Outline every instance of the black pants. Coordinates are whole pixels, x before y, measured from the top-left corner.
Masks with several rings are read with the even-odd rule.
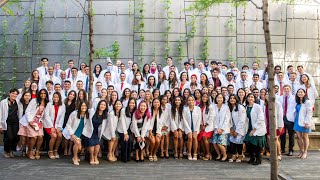
[[[133,144],[132,133],[128,131],[129,138],[128,141],[124,141],[124,135],[123,133],[119,133],[120,138],[119,139],[121,147],[121,160],[122,162],[126,162],[130,161],[131,157],[132,145]]]
[[[289,139],[289,151],[292,151],[293,153],[294,141],[294,133],[295,133],[293,129],[294,125],[294,122],[292,122],[288,121],[286,117],[284,117],[284,124],[285,132],[280,136],[281,142],[281,150],[284,151],[285,151],[286,139],[286,134],[288,131]]]
[[[247,143],[246,144],[247,150],[249,153],[250,158],[253,159],[260,160],[261,162],[261,152],[262,148],[252,144],[249,142]]]
[[[243,150],[243,144],[237,144],[230,142],[230,152],[233,156],[234,155],[238,153],[238,155],[242,155],[243,153],[242,154]]]
[[[19,123],[18,121],[14,123],[7,123],[7,129],[8,130],[4,131],[3,144],[4,142],[4,151],[7,152],[16,151],[16,147],[18,142],[19,142],[19,136],[17,134],[19,130]]]

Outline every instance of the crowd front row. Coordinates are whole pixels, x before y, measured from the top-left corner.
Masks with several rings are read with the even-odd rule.
[[[8,97],[0,102],[0,132],[4,134],[4,156],[8,158],[13,157],[19,140],[22,146],[22,155],[27,156],[31,159],[40,159],[40,149],[44,140],[44,133],[49,135],[48,155],[50,159],[60,158],[58,148],[63,145],[65,155],[73,155],[72,163],[78,166],[80,161],[79,154],[87,151],[90,155],[90,164],[99,164],[100,145],[107,149],[107,157],[109,161],[117,161],[117,155],[124,162],[129,161],[134,153],[136,162],[143,162],[145,156],[151,161],[157,161],[159,156],[169,158],[169,149],[170,137],[173,137],[173,155],[175,159],[182,159],[186,155],[189,160],[196,160],[200,158],[204,160],[212,160],[212,154],[210,150],[212,144],[215,151],[215,159],[220,161],[241,162],[244,158],[245,150],[249,155],[249,163],[255,165],[261,164],[261,151],[268,146],[269,132],[269,123],[267,93],[265,89],[256,92],[248,93],[242,88],[238,89],[236,94],[224,95],[218,92],[214,97],[203,91],[196,91],[194,96],[185,92],[181,93],[177,87],[171,92],[167,92],[163,95],[154,93],[140,97],[132,93],[127,88],[129,98],[119,100],[117,91],[112,91],[108,93],[107,89],[103,89],[98,99],[93,101],[93,107],[89,109],[85,91],[81,90],[77,93],[73,90],[68,93],[64,101],[60,92],[55,92],[50,96],[46,89],[39,90],[35,96],[29,91],[22,92],[21,98],[17,101],[18,89],[11,89]],[[294,98],[291,94],[291,87],[287,85],[284,89],[284,95],[277,98],[276,102],[276,118],[277,140],[284,132],[284,119],[293,121],[293,129],[297,134],[300,151],[298,158],[306,159],[309,142],[308,133],[311,133],[313,105],[308,99],[304,89],[299,89]],[[281,160],[281,147],[278,139],[277,149],[278,159]],[[261,106],[261,99],[265,100]],[[121,153],[118,155],[118,147]]]

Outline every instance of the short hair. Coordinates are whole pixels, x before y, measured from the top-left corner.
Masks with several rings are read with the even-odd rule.
[[[291,86],[287,84],[286,83],[283,87],[283,88],[288,87],[291,89]]]
[[[68,63],[72,62],[73,64],[74,62],[74,60],[68,60]]]
[[[297,75],[297,73],[295,72],[291,72],[290,75],[293,74]]]
[[[57,85],[61,86],[61,84],[59,83],[57,83],[53,86],[57,86]]]
[[[42,59],[41,57],[41,62],[43,62],[45,60],[49,61],[48,58],[44,57]]]
[[[17,92],[18,95],[19,93],[18,89],[14,88],[13,88],[11,89],[10,89],[9,93]]]
[[[53,81],[49,80],[47,82],[46,80],[46,85],[49,84],[54,85]]]
[[[230,84],[226,87],[229,88],[230,87],[234,88],[234,85]]]
[[[275,68],[280,68],[280,71],[282,69],[280,65],[276,65],[274,68],[275,71],[277,69]]]
[[[54,64],[61,64],[59,62],[55,62]]]
[[[81,80],[79,80],[75,83],[79,83],[79,82],[83,83],[83,81]]]
[[[64,83],[67,84],[65,83],[70,83],[71,85],[71,81],[69,80],[65,80]]]
[[[303,68],[303,66],[302,65],[298,65],[297,68]]]
[[[232,72],[227,72],[227,75],[232,74],[230,75],[234,76],[234,73]]]
[[[249,69],[249,66],[248,65],[244,65],[243,64],[242,69],[247,68]]]
[[[294,66],[292,65],[288,65],[287,68],[288,69]]]
[[[213,64],[217,65],[217,62],[213,60],[213,61],[210,62],[211,65],[215,65]]]
[[[72,67],[71,70],[75,69],[76,70],[78,71],[78,68],[74,67]]]
[[[259,77],[259,74],[255,73],[254,75],[253,73],[253,78],[255,76]]]

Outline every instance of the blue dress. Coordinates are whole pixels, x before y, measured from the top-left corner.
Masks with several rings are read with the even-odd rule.
[[[293,129],[296,131],[303,133],[309,133],[311,132],[311,128],[307,128],[299,126],[299,122],[298,124],[299,119],[299,115],[301,107],[301,104],[297,104],[296,107],[296,113],[297,111],[295,118],[294,125]]]
[[[99,130],[98,130],[100,125],[101,125],[103,120],[102,116],[100,116],[96,114],[92,117],[93,131],[93,133],[91,137],[92,138],[85,138],[84,148],[85,147],[91,146],[95,146],[99,144],[100,144],[99,134]]]
[[[84,119],[82,116],[80,119],[80,122],[74,134],[76,137],[81,138],[84,127]]]

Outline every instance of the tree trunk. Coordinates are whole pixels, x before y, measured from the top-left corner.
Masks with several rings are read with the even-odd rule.
[[[268,92],[269,96],[268,100],[269,116],[269,121],[270,127],[269,125],[270,139],[270,151],[271,171],[271,178],[272,180],[276,180],[278,177],[278,164],[277,157],[276,136],[276,132],[275,111],[275,101],[274,80],[274,65],[273,58],[271,41],[269,25],[269,14],[268,0],[262,0],[263,2],[262,10],[263,12],[263,25],[265,40],[267,56],[268,64]]]
[[[0,0],[0,8],[4,6],[9,0]]]
[[[93,63],[94,50],[93,39],[93,13],[92,4],[92,0],[88,0],[88,13],[89,31],[89,84],[88,101],[89,107],[90,109],[92,104],[92,100],[93,82],[93,75],[92,71]]]

